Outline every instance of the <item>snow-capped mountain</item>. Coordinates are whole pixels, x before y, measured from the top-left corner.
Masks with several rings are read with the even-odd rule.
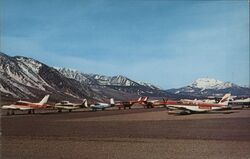
[[[15,98],[18,99],[23,98],[32,99],[36,99],[40,98],[46,94],[51,94],[50,99],[55,100],[62,98],[71,99],[75,100],[81,98],[92,98],[93,92],[87,85],[82,84],[75,80],[69,79],[64,76],[59,72],[55,69],[33,59],[24,57],[17,56],[15,57],[11,57],[5,54],[0,53],[0,89],[2,100]]]
[[[37,61],[33,60],[26,60],[20,57],[13,58],[1,53],[0,54],[0,69],[1,73],[0,80],[0,84],[1,92],[12,95],[14,97],[23,97],[34,96],[34,95],[30,90],[25,87],[27,86],[36,89],[38,89],[45,90],[45,86],[49,86],[47,84],[37,73],[41,65],[39,65]],[[34,67],[30,68],[31,64]],[[13,85],[10,87],[8,86]]]
[[[90,85],[94,85],[98,84],[96,80],[91,77],[90,75],[79,72],[81,71],[65,68],[61,68],[55,67],[55,69],[56,69],[63,75],[68,78],[77,80],[78,81],[81,83],[87,84]]]
[[[177,89],[163,90],[156,86],[145,82],[136,82],[124,76],[119,75],[117,76],[109,76],[94,74],[88,74],[75,70],[63,68],[54,68],[38,61],[30,58],[18,56],[12,57],[0,52],[0,90],[2,101],[14,100],[22,98],[31,99],[39,99],[46,94],[51,94],[50,101],[56,102],[61,100],[80,101],[84,98],[92,100],[104,101],[112,97],[118,100],[125,100],[138,98],[138,96],[164,97],[171,98],[178,98],[197,97],[220,94],[224,94],[230,92],[234,95],[238,96],[242,95],[246,96],[250,96],[250,92],[249,88],[239,86],[235,84],[214,79],[202,78],[198,79],[188,86]]]
[[[161,90],[161,88],[157,86],[150,83],[139,81],[138,82],[139,84],[145,86],[149,87],[153,89],[156,89]]]
[[[111,76],[113,77],[107,76],[94,74],[94,75],[91,76],[96,80],[97,80],[100,85],[107,85],[122,86],[139,86],[139,84],[128,78],[124,76],[119,75],[117,76]]]
[[[203,89],[222,89],[229,88],[233,86],[233,83],[227,82],[225,82],[211,78],[200,78],[198,79],[191,84],[191,87]]]
[[[124,76],[119,75],[117,76],[109,76],[94,74],[87,74],[80,72],[77,70],[65,68],[56,68],[58,71],[68,78],[74,79],[81,82],[87,83],[91,85],[95,84],[100,85],[106,86],[110,85],[119,86],[139,86],[139,84],[135,82]]]
[[[177,95],[185,95],[197,97],[213,96],[220,95],[230,92],[234,95],[239,96],[249,96],[250,94],[250,89],[248,88],[239,86],[233,83],[223,81],[211,78],[199,78],[189,85],[187,86],[176,89],[171,89],[167,90],[167,92],[176,94]]]
[[[151,89],[156,89],[160,90],[160,88],[152,84],[144,82],[136,82],[126,77],[121,75],[115,76],[109,76],[94,74],[88,74],[82,73],[77,70],[64,68],[56,68],[57,70],[68,78],[71,78],[81,82],[87,83],[90,85],[96,84],[102,86],[139,86],[143,86],[147,87]]]
[[[18,56],[12,57],[0,52],[0,90],[2,101],[21,99],[39,99],[46,94],[51,94],[50,101],[68,100],[75,101],[80,101],[81,99],[86,98],[93,100],[103,101],[112,97],[118,100],[122,100],[136,98],[141,95],[153,96],[164,95],[164,91],[157,90],[137,83],[124,76],[114,76],[112,77],[94,74],[85,74],[75,70],[55,68],[46,65],[36,60],[30,58]]]
[[[126,77],[121,75],[115,76],[109,76],[94,74],[88,74],[80,72],[76,70],[65,68],[55,68],[66,77],[69,78],[74,79],[82,83],[86,83],[94,90],[99,92],[103,92],[101,93],[106,96],[110,96],[109,92],[113,92],[112,95],[119,99],[123,99],[118,95],[122,92],[128,95],[121,95],[124,96],[129,96],[133,95],[133,94],[138,96],[143,95],[152,96],[156,96],[160,95],[161,96],[165,96],[165,93],[155,86],[151,84],[143,83],[139,83],[132,80]],[[114,91],[116,92],[114,95]]]

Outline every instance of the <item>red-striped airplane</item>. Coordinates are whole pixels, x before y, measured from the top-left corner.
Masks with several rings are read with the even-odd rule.
[[[158,106],[159,104],[158,105],[159,100],[150,100],[149,102],[148,98],[149,100],[149,97],[145,97],[144,99],[140,101],[140,104],[144,106],[144,108],[153,108],[154,106]]]
[[[4,110],[7,110],[7,115],[11,115],[10,114],[14,115],[16,113],[13,111],[18,110],[25,111],[27,110],[29,114],[31,113],[35,113],[35,109],[39,109],[46,108],[49,106],[46,104],[50,95],[45,95],[45,97],[38,103],[33,103],[26,101],[21,101],[21,100],[16,102],[15,104],[7,105],[2,106],[3,111]]]
[[[189,114],[193,113],[206,112],[216,110],[221,110],[230,108],[228,104],[229,100],[231,96],[231,94],[225,94],[222,99],[221,99],[219,103],[216,104],[193,100],[194,101],[186,101],[184,100],[178,101],[164,100],[164,101],[160,103],[168,108],[169,109],[174,111],[170,113],[176,113],[177,109],[178,110],[182,111],[178,113],[183,114]]]
[[[142,97],[140,97],[136,102],[135,100],[129,101],[119,101],[115,102],[115,106],[116,106],[120,109],[123,107],[125,110],[127,106],[130,110],[132,106],[137,103],[140,103],[142,99]]]

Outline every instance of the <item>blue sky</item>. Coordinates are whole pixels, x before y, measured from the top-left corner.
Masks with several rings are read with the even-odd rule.
[[[235,1],[198,1],[138,0],[76,0],[72,1],[64,0],[43,0],[39,1],[27,0],[1,0],[1,51],[11,56],[20,55],[34,58],[51,66],[64,67],[76,69],[86,73],[97,73],[107,75],[124,75],[134,80],[150,82],[164,88],[169,88],[185,86],[200,77],[214,78],[225,81],[230,81],[242,85],[249,85],[249,9],[247,0]]]

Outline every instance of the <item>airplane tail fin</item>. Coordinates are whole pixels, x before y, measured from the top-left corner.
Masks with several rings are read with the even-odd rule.
[[[143,101],[146,102],[147,101],[149,97],[145,97]]]
[[[83,107],[87,108],[88,107],[87,100],[88,99],[84,99],[82,105]]]
[[[165,98],[162,98],[164,103],[165,102],[166,102]]]
[[[142,97],[139,97],[137,101],[140,102],[142,99]]]
[[[162,98],[163,100],[163,104],[164,102],[163,106],[166,107],[167,107],[167,103],[168,99]]]
[[[110,99],[110,103],[113,107],[115,104],[114,98],[112,98]]]
[[[227,95],[226,93],[220,101],[219,104],[229,105],[228,104],[229,100],[231,96],[230,92],[229,94],[228,92]]]
[[[45,97],[38,103],[42,105],[47,103],[48,100],[50,95],[45,95]]]

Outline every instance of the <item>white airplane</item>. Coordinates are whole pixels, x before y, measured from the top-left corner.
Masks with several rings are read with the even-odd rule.
[[[218,104],[215,104],[198,101],[200,102],[195,101],[172,101],[168,100],[163,102],[162,104],[166,106],[169,109],[175,111],[173,112],[168,112],[176,114],[175,113],[176,110],[180,110],[181,111],[180,114],[189,114],[193,113],[206,112],[216,110],[221,110],[230,108],[228,104],[231,94],[225,94],[223,98],[222,98]]]
[[[58,112],[62,112],[62,110],[68,110],[70,112],[73,110],[81,108],[86,108],[88,107],[87,103],[87,99],[85,99],[84,98],[83,103],[79,104],[73,103],[68,102],[70,101],[62,101],[58,103],[57,102],[54,106],[54,108],[58,109]]]
[[[100,110],[105,110],[107,108],[116,106],[115,105],[115,103],[113,98],[111,98],[110,101],[110,103],[97,103],[90,105],[90,109],[91,107],[93,111],[95,111],[99,109]]]
[[[33,114],[35,113],[35,109],[39,109],[46,108],[49,106],[46,104],[48,100],[50,95],[45,95],[45,97],[38,103],[33,103],[26,101],[22,101],[20,100],[15,103],[16,104],[7,105],[3,105],[2,108],[3,110],[7,110],[7,115],[11,115],[10,114],[14,115],[16,113],[13,111],[18,110],[25,111],[27,110],[29,114],[33,113]]]
[[[231,105],[241,105],[243,109],[245,107],[250,107],[250,98],[245,98],[247,99],[239,99],[231,101],[230,102]]]

